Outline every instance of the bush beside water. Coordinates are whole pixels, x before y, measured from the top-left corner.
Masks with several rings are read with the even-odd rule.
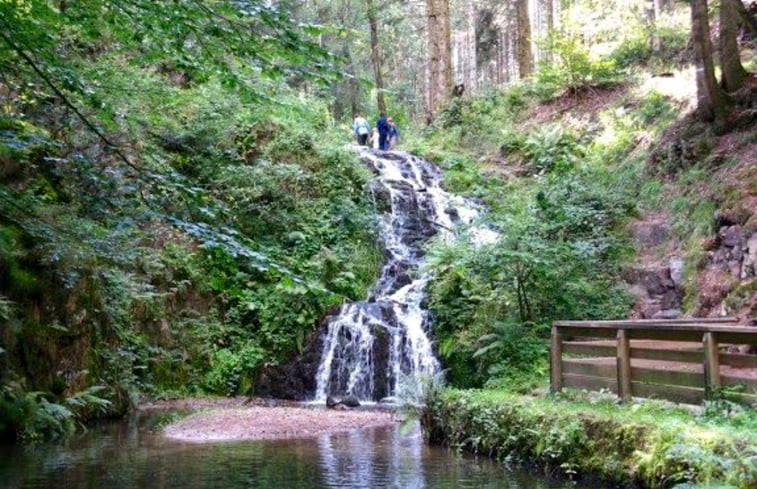
[[[534,398],[502,391],[471,391],[447,390],[430,397],[422,421],[426,435],[431,441],[495,457],[507,463],[540,466],[549,474],[573,478],[594,476],[612,483],[627,483],[631,481],[645,488],[668,488],[680,483],[721,484],[746,489],[757,485],[757,416],[754,411],[736,408],[728,413],[707,411],[701,415],[653,401],[620,406],[611,395],[571,392],[554,398],[548,397]]]

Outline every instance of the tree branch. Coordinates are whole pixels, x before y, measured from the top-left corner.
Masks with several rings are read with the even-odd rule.
[[[32,69],[50,88],[63,102],[68,107],[69,107],[88,129],[92,132],[128,166],[141,174],[142,169],[131,162],[120,150],[118,145],[114,143],[98,128],[76,107],[53,81],[22,48],[13,42],[6,33],[0,30],[0,38],[29,65]]]

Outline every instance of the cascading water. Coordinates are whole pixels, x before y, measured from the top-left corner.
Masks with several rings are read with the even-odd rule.
[[[436,374],[440,368],[428,336],[428,314],[422,306],[428,279],[421,270],[424,259],[424,246],[428,239],[439,233],[449,236],[456,225],[469,223],[478,215],[473,206],[460,197],[449,194],[441,188],[442,175],[436,166],[407,153],[393,152],[378,152],[362,149],[362,160],[378,177],[370,184],[377,208],[381,214],[387,261],[372,294],[367,300],[346,304],[328,324],[317,376],[316,400],[324,401],[327,396],[351,395],[363,400],[375,400],[394,395],[404,382],[414,382],[419,376]]]

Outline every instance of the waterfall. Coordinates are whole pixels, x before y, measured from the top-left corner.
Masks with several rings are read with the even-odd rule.
[[[470,223],[477,215],[474,206],[461,197],[450,194],[441,188],[442,176],[437,166],[409,154],[398,152],[382,152],[361,148],[361,159],[377,176],[370,186],[380,217],[387,260],[368,300],[345,304],[328,323],[316,380],[316,400],[325,400],[327,396],[351,395],[363,400],[376,400],[395,395],[404,382],[417,382],[418,376],[438,374],[440,366],[434,355],[429,333],[429,316],[423,305],[428,278],[422,270],[425,246],[430,238],[440,233],[450,240],[455,225]]]

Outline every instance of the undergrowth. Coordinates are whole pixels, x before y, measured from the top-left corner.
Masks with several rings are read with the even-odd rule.
[[[511,464],[540,465],[553,474],[573,478],[596,475],[609,482],[621,483],[633,480],[647,488],[667,488],[679,483],[724,484],[740,488],[752,488],[757,481],[756,445],[757,419],[753,410],[744,410],[728,415],[709,416],[655,401],[648,401],[626,405],[618,404],[613,396],[572,391],[556,398],[544,397],[533,398],[502,391],[464,391],[448,390],[430,398],[424,420],[424,431],[432,440],[478,453],[488,454]]]

